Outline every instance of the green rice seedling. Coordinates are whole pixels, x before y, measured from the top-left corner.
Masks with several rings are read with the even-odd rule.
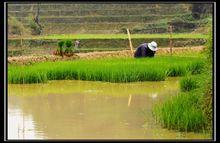
[[[181,91],[189,91],[195,89],[199,87],[199,84],[195,77],[189,76],[188,76],[184,77],[184,78],[180,80],[180,85]]]
[[[47,77],[45,72],[37,72],[29,70],[25,71],[23,71],[19,70],[21,71],[16,71],[12,73],[11,74],[10,78],[9,79],[9,83],[16,83],[14,84],[23,83],[21,84],[30,83],[45,83],[47,81]]]
[[[35,39],[127,39],[127,34],[79,34],[75,35],[61,34],[58,35],[54,34],[55,35],[41,36],[36,36]],[[132,37],[133,39],[140,38],[159,38],[169,38],[169,34],[133,34]],[[173,38],[207,38],[207,35],[203,34],[192,34],[186,33],[188,34],[182,33],[173,33]]]
[[[62,57],[63,55],[64,50],[63,47],[65,43],[62,39],[62,41],[59,41],[58,44],[59,48],[57,49],[59,52]]]
[[[204,129],[206,123],[206,119],[202,109],[201,108],[200,103],[201,105],[201,93],[198,91],[194,90],[194,91],[187,93],[181,93],[178,95],[173,97],[162,104],[158,104],[154,107],[153,111],[153,115],[155,116],[157,122],[161,123],[162,126],[166,128],[171,129],[182,131],[200,131]]]
[[[167,72],[168,76],[182,76],[186,74],[187,73],[187,69],[181,65],[177,66],[176,65],[174,66],[169,67],[168,71]]]
[[[86,60],[64,61],[37,63],[30,65],[19,66],[17,65],[9,65],[9,83],[14,83],[15,79],[17,83],[28,83],[29,80],[31,83],[36,82],[36,83],[43,82],[47,80],[62,80],[66,79],[71,80],[90,80],[95,81],[118,82],[123,82],[146,81],[161,81],[165,80],[167,76],[181,76],[186,74],[190,70],[194,70],[194,68],[187,68],[195,63],[199,63],[203,60],[199,58],[181,57],[176,57],[166,57],[144,58],[137,59],[131,58],[110,58],[100,59]],[[20,73],[26,74],[21,76]],[[171,63],[175,60],[175,64]],[[39,78],[37,81],[37,76]]]
[[[199,74],[203,71],[205,64],[205,62],[198,61],[193,63],[189,65],[188,64],[188,69],[186,69],[192,73],[190,74]]]
[[[65,43],[66,47],[65,52],[68,53],[72,53],[73,51],[72,45],[72,41],[70,40],[66,40]]]

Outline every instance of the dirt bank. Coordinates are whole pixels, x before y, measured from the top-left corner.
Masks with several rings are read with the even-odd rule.
[[[133,56],[130,50],[123,50],[121,51],[110,51],[98,52],[80,53],[76,53],[74,56],[70,57],[63,57],[52,55],[36,55],[24,56],[12,57],[8,57],[8,63],[23,64],[29,64],[42,61],[51,61],[66,60],[85,59],[101,58],[106,57],[126,57]],[[184,47],[186,48],[179,47],[173,48],[173,53],[175,56],[175,54],[191,52],[197,52],[201,51],[204,47],[205,46],[197,46],[195,47]],[[159,49],[156,54],[157,55],[166,55],[170,53],[170,48],[159,48]]]

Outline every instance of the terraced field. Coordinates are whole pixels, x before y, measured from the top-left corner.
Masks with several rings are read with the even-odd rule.
[[[8,4],[8,15],[14,17],[15,17],[25,25],[27,25],[28,21],[28,16],[31,15],[32,17],[36,15],[38,6],[39,6],[39,22],[44,26],[43,33],[44,34],[85,33],[122,33],[124,28],[128,28],[133,29],[142,27],[146,26],[146,27],[150,24],[160,23],[164,23],[164,20],[169,21],[180,16],[190,14],[189,7],[190,9],[190,5],[180,4],[125,4],[121,3],[117,4],[105,4],[101,3],[97,5],[98,4],[87,4],[89,3],[81,4],[66,3],[48,4],[43,3],[39,4],[27,4],[23,5],[15,4]],[[159,26],[155,26],[154,29],[162,28]],[[153,32],[152,30],[148,32]]]
[[[14,27],[9,24],[9,38],[8,42],[9,56],[36,53],[52,53],[57,47],[57,42],[62,39],[70,39],[74,41],[77,40],[81,40],[81,52],[94,51],[107,51],[124,50],[129,49],[129,45],[127,37],[126,28],[130,29],[133,46],[136,47],[144,42],[156,41],[160,47],[165,47],[169,46],[169,36],[167,28],[171,21],[178,19],[184,20],[186,23],[180,23],[180,27],[173,27],[173,32],[176,33],[182,32],[179,34],[173,34],[173,47],[181,47],[198,46],[203,45],[206,41],[206,35],[198,34],[188,34],[202,24],[207,22],[207,19],[199,20],[192,20],[191,9],[191,4],[154,4],[146,3],[140,4],[130,3],[116,3],[118,4],[111,3],[107,4],[103,3],[77,3],[43,3],[37,4],[8,4],[8,13],[9,17],[16,18],[25,29],[29,29],[29,24],[30,17],[33,18],[37,13],[39,7],[39,22],[42,26],[42,32],[40,36],[31,36],[25,32],[18,36],[14,36],[11,31]]]

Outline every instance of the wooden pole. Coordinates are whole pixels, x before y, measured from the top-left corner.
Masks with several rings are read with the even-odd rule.
[[[20,43],[20,44],[22,48],[23,44],[22,37]]]
[[[129,41],[130,49],[132,53],[133,55],[134,53],[133,48],[130,35],[129,29],[127,29],[127,32]]]
[[[170,53],[172,57],[172,49],[173,45],[172,40],[172,26],[170,24],[169,28],[170,38],[169,36],[170,41],[169,46],[170,44]]]

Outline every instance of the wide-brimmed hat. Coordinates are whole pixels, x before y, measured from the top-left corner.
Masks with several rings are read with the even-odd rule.
[[[153,41],[150,43],[148,43],[149,50],[150,49],[153,51],[157,51],[158,50],[157,45],[157,43]]]

